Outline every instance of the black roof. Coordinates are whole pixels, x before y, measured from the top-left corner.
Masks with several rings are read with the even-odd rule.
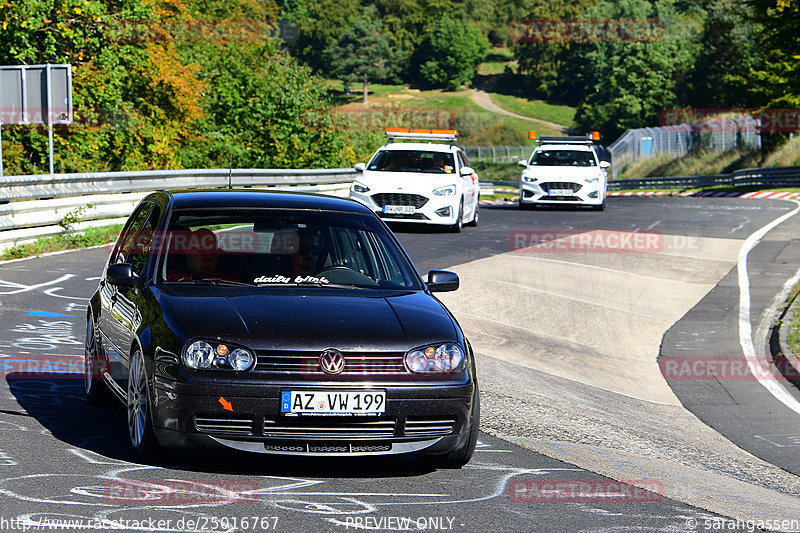
[[[261,207],[295,209],[309,209],[328,210],[371,214],[370,209],[353,200],[313,194],[296,192],[280,192],[264,190],[220,189],[210,190],[190,190],[170,191],[160,194],[166,194],[170,196],[174,207],[179,209],[188,208],[217,208],[221,206],[235,208]]]

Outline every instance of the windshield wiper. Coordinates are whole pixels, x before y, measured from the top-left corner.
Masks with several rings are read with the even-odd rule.
[[[187,280],[185,281],[190,281],[195,284],[202,285],[232,286],[236,286],[253,287],[254,285],[250,283],[241,282],[228,280],[219,278],[200,278],[196,279]]]

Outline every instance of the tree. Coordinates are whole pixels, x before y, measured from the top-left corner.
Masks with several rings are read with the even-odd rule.
[[[488,39],[469,24],[445,17],[434,21],[427,27],[426,36],[418,50],[416,62],[419,66],[419,77],[422,82],[433,87],[440,87],[452,90],[472,80],[475,76],[477,67],[484,59],[489,47]]]
[[[281,12],[287,30],[283,37],[292,55],[312,67],[316,71],[329,71],[324,55],[324,51],[335,44],[346,30],[351,27],[358,15],[360,4],[359,0],[281,0]]]
[[[634,41],[626,40],[598,41],[582,45],[574,58],[586,69],[587,79],[586,96],[578,107],[575,120],[580,131],[599,130],[604,138],[613,139],[627,129],[657,124],[662,111],[685,104],[687,82],[699,51],[698,41],[702,25],[702,13],[678,12],[673,0],[659,0],[653,4],[646,0],[624,0],[617,2],[606,0],[588,12],[589,17],[601,19],[658,19],[664,26],[663,36],[656,40]]]
[[[396,63],[399,57],[390,46],[388,38],[382,31],[382,25],[375,7],[371,5],[366,8],[350,29],[344,32],[338,42],[325,51],[331,70],[335,76],[347,84],[363,81],[363,103],[368,103],[368,80],[379,81],[391,78],[396,71]]]
[[[748,83],[741,79],[743,72],[746,77],[751,70],[761,64],[761,50],[757,41],[760,25],[754,21],[754,9],[742,0],[712,0],[706,7],[707,14],[700,43],[700,54],[695,64],[692,79],[692,107],[704,108],[748,107],[755,105],[748,91],[742,90]]]

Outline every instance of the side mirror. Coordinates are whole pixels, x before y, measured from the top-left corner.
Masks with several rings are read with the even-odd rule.
[[[106,273],[106,280],[113,285],[132,287],[136,288],[138,285],[139,278],[134,275],[132,269],[131,264],[127,263],[117,263],[108,266]]]
[[[465,167],[461,167],[460,174],[462,176],[470,176],[474,173],[475,173],[474,169],[472,167],[464,166]]]
[[[611,165],[612,164],[608,161],[600,161],[599,166],[604,169],[607,168],[609,168]]]
[[[528,161],[526,160],[519,160],[518,165],[522,167],[527,167],[528,165]]]
[[[365,163],[358,163],[354,166],[354,170],[355,170],[358,172],[363,172],[366,168],[366,167]]]
[[[459,279],[457,274],[453,272],[441,270],[429,270],[428,275],[427,287],[432,292],[445,292],[454,291],[459,288]]]

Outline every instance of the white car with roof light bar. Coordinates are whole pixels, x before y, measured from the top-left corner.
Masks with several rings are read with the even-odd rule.
[[[584,136],[542,137],[538,139],[539,145],[532,154],[529,160],[522,160],[518,163],[525,168],[521,178],[519,203],[521,210],[547,204],[554,205],[586,205],[598,210],[605,209],[608,173],[607,169],[610,165],[610,158],[606,148],[597,143],[599,135],[596,131]]]
[[[452,231],[459,232],[463,225],[477,225],[479,217],[479,200],[480,186],[478,176],[470,166],[463,150],[455,145],[458,133],[454,130],[386,128],[387,143],[376,151],[367,164],[360,163],[354,167],[360,173],[351,186],[350,197],[369,207],[386,222],[406,222],[432,224],[446,226]]]

